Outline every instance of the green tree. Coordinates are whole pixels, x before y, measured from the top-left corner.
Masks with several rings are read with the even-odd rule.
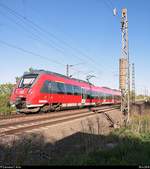
[[[34,70],[31,66],[28,71],[31,72]]]

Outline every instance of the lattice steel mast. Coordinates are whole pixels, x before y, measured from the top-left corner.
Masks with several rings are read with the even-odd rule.
[[[122,38],[122,44],[121,55],[120,62],[119,66],[120,66],[119,70],[120,74],[119,78],[121,93],[122,94],[121,101],[121,111],[128,115],[127,117],[127,121],[129,120],[130,102],[130,72],[129,55],[128,38],[128,23],[127,14],[127,10],[128,9],[124,8],[122,10],[121,24]]]

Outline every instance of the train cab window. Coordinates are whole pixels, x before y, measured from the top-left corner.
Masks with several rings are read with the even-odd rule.
[[[73,86],[74,88],[74,95],[81,95],[81,88],[77,86]]]
[[[66,93],[66,94],[71,95],[73,95],[74,94],[73,87],[72,85],[66,84],[65,83]]]
[[[38,75],[39,74],[27,74],[29,75],[25,75],[22,77],[18,86],[20,88],[30,88],[36,79]]]

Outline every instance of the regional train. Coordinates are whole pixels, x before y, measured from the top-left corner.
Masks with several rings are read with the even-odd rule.
[[[92,84],[85,81],[73,78],[68,77],[60,74],[48,71],[42,70],[34,70],[30,72],[25,72],[18,82],[16,84],[11,94],[10,99],[10,104],[16,107],[17,111],[21,113],[36,112],[44,112],[55,111],[70,108],[80,108],[88,106],[99,106],[105,104],[119,104],[121,101],[121,95],[120,91],[104,87],[97,87]]]

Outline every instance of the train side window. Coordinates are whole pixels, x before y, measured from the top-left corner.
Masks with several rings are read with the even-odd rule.
[[[74,95],[81,95],[81,88],[77,86],[73,86],[74,88]]]
[[[106,94],[106,98],[108,101],[109,98],[109,94]]]
[[[99,96],[102,101],[105,97],[104,93],[101,93],[100,91]]]
[[[85,98],[83,99],[87,98],[87,91],[83,88],[81,88],[82,92],[82,98]]]
[[[55,82],[51,82],[51,87],[52,85],[51,89],[51,93],[56,94],[58,91],[57,83]]]
[[[73,87],[72,85],[66,84],[65,85],[66,89],[66,93],[70,95],[74,94]]]
[[[99,95],[97,91],[96,94],[96,99],[99,99]]]
[[[96,98],[96,94],[95,91],[92,91],[92,98],[95,99]]]
[[[91,91],[91,99],[94,99],[94,91]]]
[[[46,80],[43,85],[41,89],[41,92],[44,93],[49,93],[58,94],[62,94],[66,93],[64,84],[63,83],[59,83],[51,81]]]
[[[112,95],[111,94],[107,94],[107,99],[112,99]]]
[[[89,90],[86,91],[87,95],[87,99],[91,99],[91,91]]]
[[[112,95],[110,93],[109,95],[109,99],[112,99]]]
[[[93,98],[96,99],[97,99],[97,92],[95,91],[93,91]]]
[[[43,85],[40,91],[43,93],[50,93],[51,89],[51,82],[47,80],[46,80]]]
[[[57,93],[60,94],[65,94],[66,93],[64,83],[56,83],[57,87]]]

